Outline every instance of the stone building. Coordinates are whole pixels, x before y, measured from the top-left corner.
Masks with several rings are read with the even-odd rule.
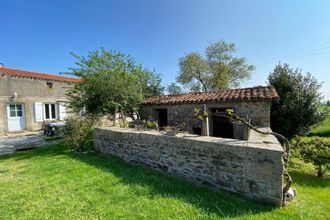
[[[14,69],[0,66],[0,135],[9,132],[15,132],[24,130],[33,131],[41,129],[43,124],[49,121],[63,120],[66,114],[64,102],[66,99],[65,95],[66,91],[72,84],[80,81],[80,79],[61,76]]]
[[[153,121],[157,121],[160,128],[167,126],[172,126],[188,122],[193,116],[195,108],[205,109],[209,112],[222,112],[232,108],[237,115],[248,120],[253,124],[260,127],[270,127],[270,109],[271,101],[279,98],[275,88],[271,86],[256,86],[258,87],[235,89],[230,89],[208,92],[199,92],[175,95],[155,96],[145,100],[141,108],[141,117]],[[247,127],[241,124],[231,123],[229,119],[217,116],[212,116],[203,122],[200,121],[193,124],[187,129],[189,133],[201,134],[205,132],[211,136],[238,139],[248,139],[248,131]]]

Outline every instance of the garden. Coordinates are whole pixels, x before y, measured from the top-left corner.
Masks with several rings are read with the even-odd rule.
[[[11,155],[0,156],[0,218],[5,219],[224,219],[327,219],[330,215],[330,185],[329,162],[330,116],[325,107],[321,107],[321,95],[318,91],[321,85],[309,74],[303,76],[300,70],[293,70],[286,64],[279,64],[269,76],[269,83],[276,88],[282,100],[272,103],[271,114],[272,130],[285,135],[292,143],[292,156],[287,168],[293,180],[293,186],[298,192],[294,200],[283,207],[276,207],[248,199],[235,194],[198,185],[147,169],[141,166],[130,164],[120,159],[99,154],[93,150],[92,130],[99,118],[107,115],[120,116],[120,126],[127,126],[126,117],[134,118],[139,116],[139,106],[145,98],[163,94],[160,76],[154,72],[137,65],[132,57],[119,53],[102,49],[101,52],[95,51],[84,57],[76,56],[78,67],[71,69],[71,74],[83,79],[81,83],[75,84],[68,93],[68,107],[73,110],[75,116],[67,117],[63,142],[43,148],[24,151]],[[204,85],[204,89],[216,90],[229,86],[230,80],[226,84],[198,83],[195,76],[186,75],[191,66],[196,67],[201,58],[192,54],[180,60],[181,78],[182,83],[191,83],[192,78],[195,85]],[[209,48],[211,54],[231,52],[220,48],[227,48],[225,42],[221,41]],[[249,74],[253,67],[242,65]],[[214,59],[210,59],[211,65]]]
[[[97,154],[90,149],[82,153],[74,153],[69,146],[62,144],[21,152],[14,155],[0,156],[0,211],[2,219],[116,219],[120,218],[129,219],[275,219],[326,219],[330,214],[330,176],[328,172],[321,178],[317,177],[313,166],[295,158],[291,160],[289,170],[298,193],[297,198],[287,206],[280,208],[255,202],[224,191],[215,191],[209,188],[197,185],[134,165],[128,164],[122,160]]]
[[[93,151],[90,135],[83,152],[77,153],[72,146],[64,143],[27,151],[19,152],[13,155],[5,155],[0,157],[0,191],[5,193],[0,193],[0,211],[2,219],[116,219],[120,218],[129,219],[326,219],[330,214],[330,173],[326,171],[322,177],[317,177],[315,167],[310,163],[306,163],[294,155],[289,164],[289,171],[294,181],[293,186],[298,192],[297,197],[285,207],[276,207],[243,198],[233,193],[213,190],[207,187],[198,185],[147,169],[141,166],[133,165],[117,158],[101,155]],[[329,132],[328,118],[312,130],[309,137],[302,137],[308,140],[313,139],[316,135]],[[323,136],[322,139],[329,139],[329,136]]]

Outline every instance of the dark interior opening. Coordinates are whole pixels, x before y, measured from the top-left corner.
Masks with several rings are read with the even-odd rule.
[[[167,126],[168,125],[167,110],[168,109],[157,109],[158,115],[158,125],[160,129],[161,129]]]
[[[202,128],[198,127],[193,127],[193,134],[200,135],[202,134]]]
[[[228,118],[223,117],[219,116],[214,116],[213,114],[212,118],[213,130],[213,135],[214,137],[233,138],[233,125]],[[216,109],[212,109],[212,113],[216,113],[217,112],[222,113],[226,112],[227,109],[225,108],[214,108]]]

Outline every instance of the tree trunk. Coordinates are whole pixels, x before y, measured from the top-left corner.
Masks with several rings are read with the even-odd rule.
[[[318,171],[317,175],[318,177],[322,177],[323,175],[322,171],[322,167],[320,166],[318,166]]]

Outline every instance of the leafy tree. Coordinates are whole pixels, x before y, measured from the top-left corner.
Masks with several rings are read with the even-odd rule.
[[[128,115],[132,117],[134,113],[138,111],[139,105],[145,98],[154,95],[158,95],[162,93],[164,89],[161,85],[161,81],[160,76],[153,71],[143,68],[142,65],[137,65],[132,57],[115,51],[107,51],[102,48],[101,51],[97,51],[89,52],[87,57],[80,56],[73,54],[76,59],[77,57],[76,68],[70,68],[69,74],[82,78],[82,82],[76,84],[68,91],[69,107],[75,112],[81,112],[83,109],[86,114],[101,116],[112,114],[119,112],[123,115]]]
[[[172,82],[171,84],[167,86],[167,92],[171,95],[175,95],[184,93],[183,92],[183,91],[181,87],[175,83]]]
[[[196,52],[190,53],[179,59],[179,67],[180,71],[176,81],[187,86],[193,91],[198,91],[205,90],[203,91],[223,89],[230,87],[239,87],[241,82],[250,78],[251,73],[255,68],[254,66],[246,63],[246,59],[234,56],[237,51],[234,43],[226,43],[223,39],[209,44],[205,50],[205,57]]]
[[[325,118],[326,112],[320,109],[322,96],[319,91],[321,84],[309,73],[303,75],[301,70],[297,69],[295,70],[290,68],[288,64],[278,64],[268,78],[270,85],[274,86],[280,97],[280,101],[273,101],[271,108],[271,126],[274,131],[286,135],[289,139],[296,135],[300,135],[308,133],[313,125],[317,124]]]
[[[179,64],[180,72],[178,76],[177,77],[177,82],[178,82],[189,87],[193,91],[199,91],[202,89],[206,92],[210,87],[211,86],[207,84],[210,82],[210,73],[208,70],[208,66],[206,62],[202,56],[199,53],[195,52],[194,53],[190,53],[187,55],[183,57],[179,58]]]
[[[327,106],[330,106],[330,100],[327,101]]]
[[[327,139],[315,138],[305,140],[300,138],[296,140],[293,146],[297,149],[301,158],[307,163],[312,163],[315,167],[316,168],[318,177],[322,177],[325,171],[329,169],[330,167],[330,143]]]

